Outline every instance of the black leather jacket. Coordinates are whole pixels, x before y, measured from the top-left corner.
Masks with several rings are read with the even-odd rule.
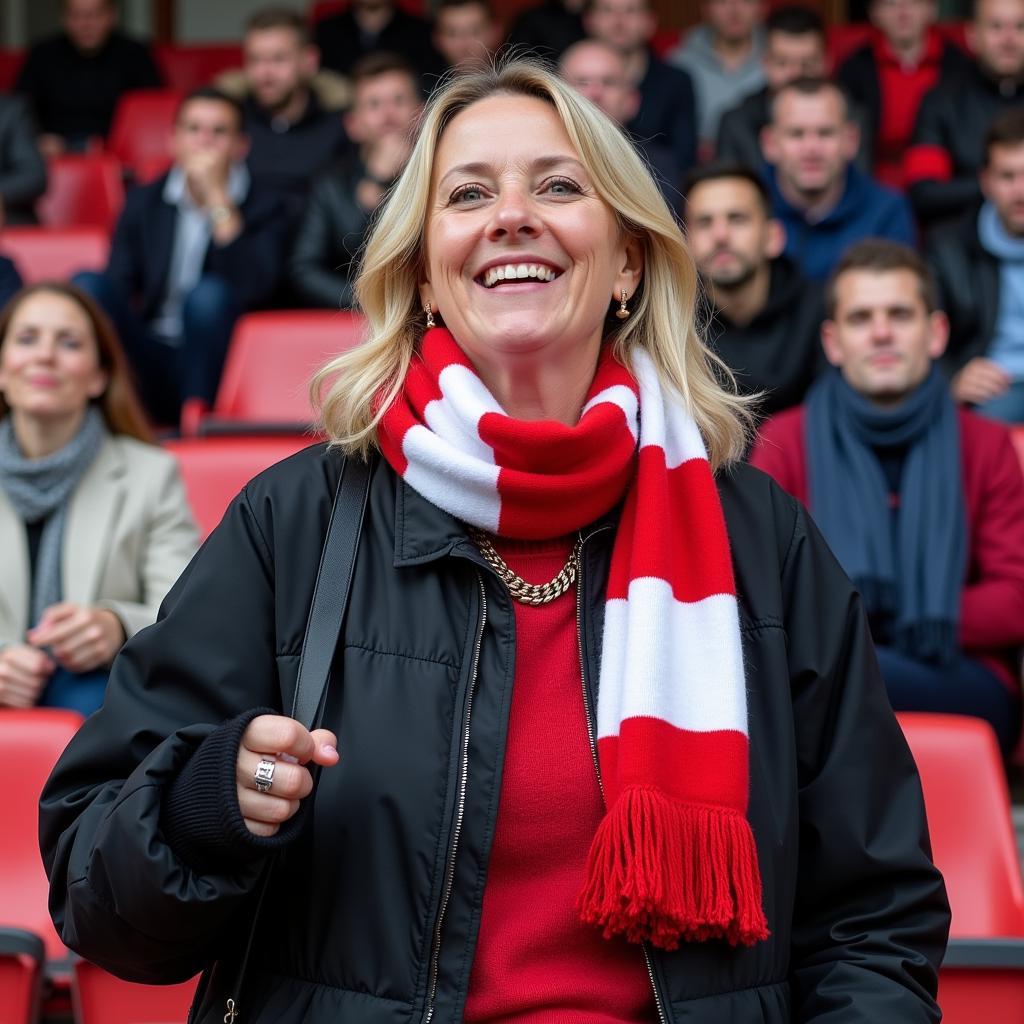
[[[321,774],[313,803],[281,837],[263,841],[245,832],[234,795],[234,745],[254,707],[290,707],[306,616],[341,456],[308,449],[263,474],[246,488],[170,594],[157,624],[129,640],[114,667],[104,706],[75,737],[45,788],[40,829],[55,922],[67,944],[111,971],[148,982],[183,979],[218,959],[202,983],[192,1021],[221,1024],[228,996],[237,999],[238,1024],[459,1022],[465,1004],[497,811],[514,667],[514,612],[504,587],[485,565],[461,524],[419,496],[381,462],[374,471],[344,635],[326,705],[325,724],[339,735],[340,765]],[[789,1024],[795,1022],[923,1024],[940,1020],[933,998],[950,917],[942,881],[930,860],[919,780],[881,684],[860,600],[798,504],[758,471],[741,465],[719,479],[737,575],[749,695],[752,826],[756,835],[771,937],[750,950],[715,942],[689,944],[676,953],[647,952],[661,1020],[677,1024]],[[595,708],[605,583],[616,518],[613,513],[586,530],[577,598],[583,677]],[[279,851],[245,978],[238,989],[239,961],[267,851]]]

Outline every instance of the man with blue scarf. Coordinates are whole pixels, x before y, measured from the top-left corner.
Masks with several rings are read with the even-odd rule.
[[[832,369],[813,385],[804,404],[765,423],[751,460],[807,505],[844,569],[858,586],[867,609],[882,671],[894,709],[957,713],[983,718],[993,726],[1004,753],[1013,749],[1020,727],[1020,648],[1024,641],[1024,477],[1005,427],[954,405],[945,377],[935,365],[946,347],[949,321],[937,308],[934,283],[921,256],[903,245],[875,239],[848,248],[829,282],[821,341]]]

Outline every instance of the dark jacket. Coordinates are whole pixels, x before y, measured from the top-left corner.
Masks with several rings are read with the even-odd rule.
[[[271,469],[248,486],[167,598],[160,622],[130,640],[114,666],[104,705],[71,742],[45,789],[40,831],[57,928],[68,945],[109,970],[141,981],[183,980],[217,957],[223,959],[202,985],[194,1023],[221,1024],[229,995],[246,1009],[245,1024],[458,1022],[466,999],[498,806],[515,660],[514,612],[508,594],[455,519],[424,500],[382,462],[374,470],[341,653],[326,703],[324,725],[338,733],[341,764],[321,773],[314,804],[273,840],[248,836],[235,800],[235,749],[252,709],[290,707],[307,612],[341,458],[318,445]],[[748,950],[716,942],[688,944],[676,953],[651,952],[652,974],[665,1019],[673,1024],[935,1022],[936,971],[946,940],[948,910],[942,880],[930,861],[919,780],[881,683],[859,599],[799,506],[757,471],[738,465],[719,484],[735,562],[749,696],[752,824],[757,840],[771,938]],[[611,515],[587,530],[581,562],[578,612],[584,685],[596,698],[604,599],[615,520]],[[270,849],[280,850],[241,994],[235,978],[255,889]]]
[[[0,255],[0,310],[7,302],[22,286],[23,282],[16,266],[10,258]]]
[[[298,300],[305,304],[334,309],[353,306],[355,258],[362,244],[370,216],[356,200],[356,188],[365,172],[357,151],[353,151],[333,168],[318,177],[313,185],[303,217],[296,233],[288,263],[288,277],[291,288]]]
[[[697,163],[697,137],[696,104],[692,81],[688,73],[666,63],[650,52],[647,70],[639,85],[641,102],[636,116],[627,127],[634,136],[645,142],[652,142],[669,150],[675,165],[675,184]]]
[[[765,396],[759,404],[759,411],[769,415],[799,403],[824,362],[819,332],[824,313],[821,287],[804,278],[790,260],[780,257],[772,262],[769,292],[765,306],[750,323],[740,326],[731,323],[721,311],[715,310],[708,329],[708,338],[714,350],[734,372],[743,392],[765,391]]]
[[[166,174],[155,181],[130,191],[114,231],[107,272],[123,294],[134,300],[139,313],[145,321],[155,315],[165,295],[178,209],[163,199]],[[271,295],[282,273],[288,221],[283,200],[277,194],[260,189],[253,184],[239,209],[245,226],[238,237],[225,247],[210,243],[204,264],[204,272],[219,275],[233,286],[243,310],[260,304]]]
[[[984,138],[993,119],[1004,111],[1020,107],[1024,99],[1024,83],[999,82],[984,73],[976,62],[968,62],[958,73],[943,81],[926,95],[919,110],[906,162],[906,177],[909,195],[919,219],[929,227],[954,219],[982,199],[977,175],[983,163]]]
[[[0,95],[0,201],[3,207],[0,222],[13,225],[35,223],[34,201],[46,190],[47,175],[45,162],[37,146],[35,125],[24,100],[20,97]]]
[[[950,322],[950,337],[942,364],[951,375],[972,359],[986,354],[996,329],[1000,295],[1000,275],[999,260],[980,245],[977,228],[978,212],[974,208],[957,221],[937,229],[929,238],[925,253],[934,275],[939,294],[940,306],[948,315]]]
[[[567,10],[563,0],[541,0],[543,1],[520,14],[509,33],[508,42],[516,51],[539,56],[555,61],[572,45],[585,37],[581,13]]]
[[[19,74],[15,89],[30,99],[41,131],[64,136],[73,146],[81,146],[92,136],[106,136],[117,101],[126,90],[161,87],[162,80],[147,46],[115,30],[96,53],[82,54],[62,32],[32,45]]]
[[[812,280],[826,280],[844,251],[851,243],[870,237],[880,237],[912,246],[916,244],[916,233],[910,209],[903,196],[879,184],[852,164],[848,169],[845,190],[836,206],[819,221],[808,222],[803,211],[791,205],[779,189],[773,169],[769,169],[767,180],[775,215],[783,224],[786,230],[785,254],[795,261],[804,275]]]

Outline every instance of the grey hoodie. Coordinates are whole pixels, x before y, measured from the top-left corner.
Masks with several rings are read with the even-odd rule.
[[[736,106],[750,94],[759,90],[765,83],[762,66],[764,39],[762,29],[756,31],[751,52],[746,62],[736,69],[725,69],[713,48],[713,36],[709,26],[702,24],[691,30],[679,46],[667,56],[669,62],[687,71],[693,80],[698,116],[698,133],[701,141],[713,143],[717,137],[719,120],[724,112]]]

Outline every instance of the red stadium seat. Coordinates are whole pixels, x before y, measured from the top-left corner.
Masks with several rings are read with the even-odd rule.
[[[83,721],[77,712],[58,709],[6,709],[0,715],[0,748],[8,762],[18,766],[5,783],[3,801],[3,825],[0,834],[0,927],[23,929],[39,937],[45,945],[49,974],[67,973],[69,953],[60,939],[50,919],[47,907],[48,884],[39,852],[38,827],[38,803],[43,786],[56,761]]]
[[[156,61],[169,87],[183,94],[210,83],[213,79],[225,71],[240,68],[243,62],[241,46],[234,43],[216,45],[190,45],[156,44],[154,48]]]
[[[212,413],[200,426],[200,433],[217,433],[241,430],[303,430],[312,422],[314,415],[308,398],[308,383],[313,373],[333,356],[357,344],[363,336],[364,319],[351,311],[306,311],[257,312],[242,317],[235,328]]]
[[[308,435],[276,435],[272,436],[245,436],[174,440],[164,442],[164,447],[177,458],[191,507],[204,539],[219,522],[229,503],[251,478],[271,465],[312,444],[315,439]]]
[[[198,979],[194,978],[186,982],[172,985],[147,985],[121,980],[85,960],[74,963],[72,995],[75,1024],[167,1024],[184,1021],[188,1014]]]
[[[0,49],[0,92],[7,92],[11,91],[24,60],[24,51],[20,49]]]
[[[1024,894],[1006,780],[996,739],[989,725],[978,719],[960,716],[903,712],[898,716],[921,775],[935,862],[944,875],[952,911],[950,946],[940,974],[939,1000],[945,1024],[976,1024],[981,1021],[1024,1021]]]
[[[172,132],[181,94],[173,89],[148,89],[125,92],[118,101],[106,146],[137,180],[143,180],[143,171],[153,176],[154,169],[166,170],[172,162],[170,150]]]
[[[1023,470],[1024,470],[1024,426],[1011,427],[1011,437]]]
[[[658,57],[664,58],[679,45],[685,34],[683,31],[673,30],[658,30],[650,40],[651,48]]]
[[[121,164],[113,154],[100,152],[87,154],[70,154],[51,159],[48,163],[48,183],[46,192],[37,203],[37,211],[41,223],[47,227],[89,226],[111,230],[124,202],[124,191]]]
[[[0,1021],[6,1024],[34,1024],[38,1019],[41,1005],[43,966],[45,960],[44,945],[39,937],[23,930],[0,928]]]
[[[106,267],[110,245],[108,231],[97,227],[48,228],[32,227],[8,227],[0,231],[0,252],[13,260],[26,284],[47,279],[66,279],[80,270],[102,270]]]

